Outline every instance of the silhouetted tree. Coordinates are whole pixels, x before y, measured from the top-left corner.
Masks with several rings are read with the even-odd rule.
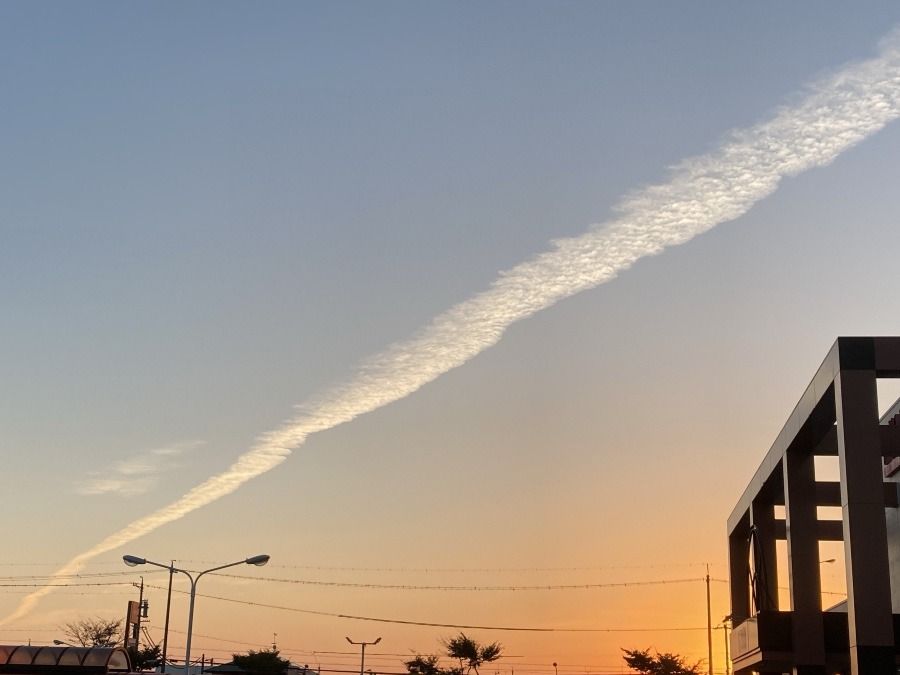
[[[249,650],[247,654],[233,654],[233,658],[232,663],[246,671],[255,675],[278,675],[285,672],[290,665],[290,661],[285,659],[280,658],[278,649],[270,649],[257,651]]]
[[[486,663],[492,662],[501,657],[503,646],[499,643],[494,643],[483,646],[473,639],[461,632],[458,636],[442,641],[448,656],[459,660],[460,664],[467,674],[473,670],[479,675],[478,667]]]
[[[650,649],[642,650],[631,650],[623,649],[625,661],[629,668],[641,675],[701,675],[700,662],[690,665],[686,664],[684,657],[677,654],[656,652],[655,656],[650,655]]]
[[[155,645],[137,649],[130,647],[127,649],[132,665],[134,671],[150,670],[156,667],[159,663],[161,659],[161,649],[159,645]]]
[[[123,637],[122,620],[112,620],[99,617],[83,618],[64,624],[60,628],[65,635],[73,641],[83,646],[113,647],[119,644]]]
[[[478,675],[478,666],[497,660],[502,655],[503,645],[496,643],[482,646],[478,642],[462,633],[460,635],[441,641],[446,651],[446,656],[458,660],[459,665],[447,668],[440,666],[440,656],[435,654],[429,655],[415,654],[414,658],[403,663],[410,675],[467,675],[473,670]]]
[[[464,675],[462,667],[442,668],[439,663],[440,659],[439,655],[422,655],[416,654],[413,659],[403,662],[409,675]]]

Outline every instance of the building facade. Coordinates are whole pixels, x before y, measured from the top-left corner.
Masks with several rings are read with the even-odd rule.
[[[733,623],[731,650],[735,673],[897,675],[900,635],[900,510],[897,505],[900,474],[900,401],[879,417],[876,382],[880,378],[900,378],[900,337],[838,338],[818,370],[728,519],[731,615]],[[830,608],[823,608],[819,542],[842,541],[847,591],[846,601]],[[816,475],[816,456],[837,457],[840,480],[825,480]],[[817,508],[840,507],[841,520],[821,519]],[[777,541],[786,540],[787,559],[778,566]],[[788,607],[779,606],[779,587],[788,587]]]

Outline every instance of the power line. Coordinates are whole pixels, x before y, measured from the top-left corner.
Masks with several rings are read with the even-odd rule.
[[[693,578],[662,580],[578,584],[536,585],[484,586],[413,585],[407,584],[385,584],[300,580],[250,576],[230,574],[213,574],[222,577],[303,585],[394,590],[462,591],[513,591],[578,590],[623,587],[690,583],[705,582],[705,578]],[[717,582],[728,583],[723,579],[710,579]]]
[[[37,583],[0,583],[0,588],[36,587],[44,587],[50,585],[57,587],[99,586],[131,586],[132,582],[128,581],[121,582],[82,582],[59,584]]]
[[[84,596],[97,597],[120,598],[125,597],[130,598],[134,596],[130,593],[123,589],[122,591],[116,592],[84,591],[80,592],[76,591],[64,592],[58,592],[54,594],[57,596]],[[2,594],[7,595],[24,596],[29,595],[32,591],[23,590],[19,591],[10,590],[8,591],[2,591]]]
[[[271,568],[288,569],[299,569],[321,571],[383,572],[418,573],[486,573],[527,572],[555,572],[596,571],[630,569],[657,569],[695,567],[705,568],[707,563],[703,562],[685,563],[661,564],[569,567],[498,568],[410,568],[376,567],[322,566],[298,565],[270,565]],[[211,561],[181,561],[182,563],[203,564],[216,564]],[[708,563],[714,567],[727,567],[726,563]]]
[[[68,563],[64,562],[0,562],[0,567],[27,566],[35,567],[40,566],[61,567]],[[118,565],[122,565],[120,560],[115,561],[85,561],[82,565],[89,566]]]
[[[497,567],[471,568],[463,567],[453,568],[431,567],[414,568],[402,567],[375,567],[273,564],[269,567],[279,569],[297,569],[326,571],[437,573],[534,572],[555,572],[594,571],[632,569],[662,569],[711,566],[726,568],[727,563],[717,562],[696,562],[634,565],[572,566],[548,567]],[[7,567],[63,567],[67,562],[0,562],[0,568]],[[121,559],[110,561],[87,561],[82,564],[87,567],[98,566],[121,566]],[[199,565],[216,564],[216,561],[189,560],[178,559],[179,564],[195,564]],[[147,570],[144,574],[152,572],[165,573],[165,570]]]
[[[630,628],[560,628],[492,626],[429,622],[369,617],[289,607],[223,597],[197,593],[200,597],[264,608],[345,619],[393,624],[460,629],[547,633],[597,633],[644,632],[699,631],[707,631],[706,627]],[[149,586],[161,590],[165,590],[161,587]],[[185,591],[172,591],[180,593],[188,593]]]
[[[0,581],[11,581],[28,579],[35,580],[75,579],[83,579],[113,577],[134,576],[134,571],[125,571],[92,573],[60,575],[51,574],[45,575],[14,575],[0,576]],[[149,570],[147,574],[164,573],[166,570]]]

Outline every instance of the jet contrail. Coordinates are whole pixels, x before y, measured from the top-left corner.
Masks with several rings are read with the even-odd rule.
[[[230,493],[249,480],[277,466],[312,433],[329,429],[404,397],[497,343],[508,326],[576,293],[608,281],[640,259],[685,242],[719,224],[738,218],[776,189],[781,178],[829,164],[843,151],[871,136],[900,115],[900,30],[896,29],[881,43],[877,57],[850,65],[808,87],[796,105],[778,108],[769,119],[748,129],[733,132],[712,152],[688,160],[673,169],[669,182],[651,186],[626,197],[616,208],[620,216],[577,237],[556,240],[551,249],[501,274],[489,289],[448,309],[411,339],[395,344],[365,363],[356,377],[297,406],[298,415],[263,436],[227,470],[204,481],[176,501],[129,524],[62,566],[48,585],[25,597],[15,611],[0,620],[2,626],[27,614],[41,598],[66,581],[60,577],[78,572],[89,559],[121,546]]]

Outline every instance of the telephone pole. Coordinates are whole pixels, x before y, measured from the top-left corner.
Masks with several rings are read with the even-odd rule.
[[[713,656],[712,633],[711,604],[709,565],[707,563],[706,568],[706,575],[705,579],[706,585],[707,614],[708,628],[708,671],[709,675],[713,675]]]

